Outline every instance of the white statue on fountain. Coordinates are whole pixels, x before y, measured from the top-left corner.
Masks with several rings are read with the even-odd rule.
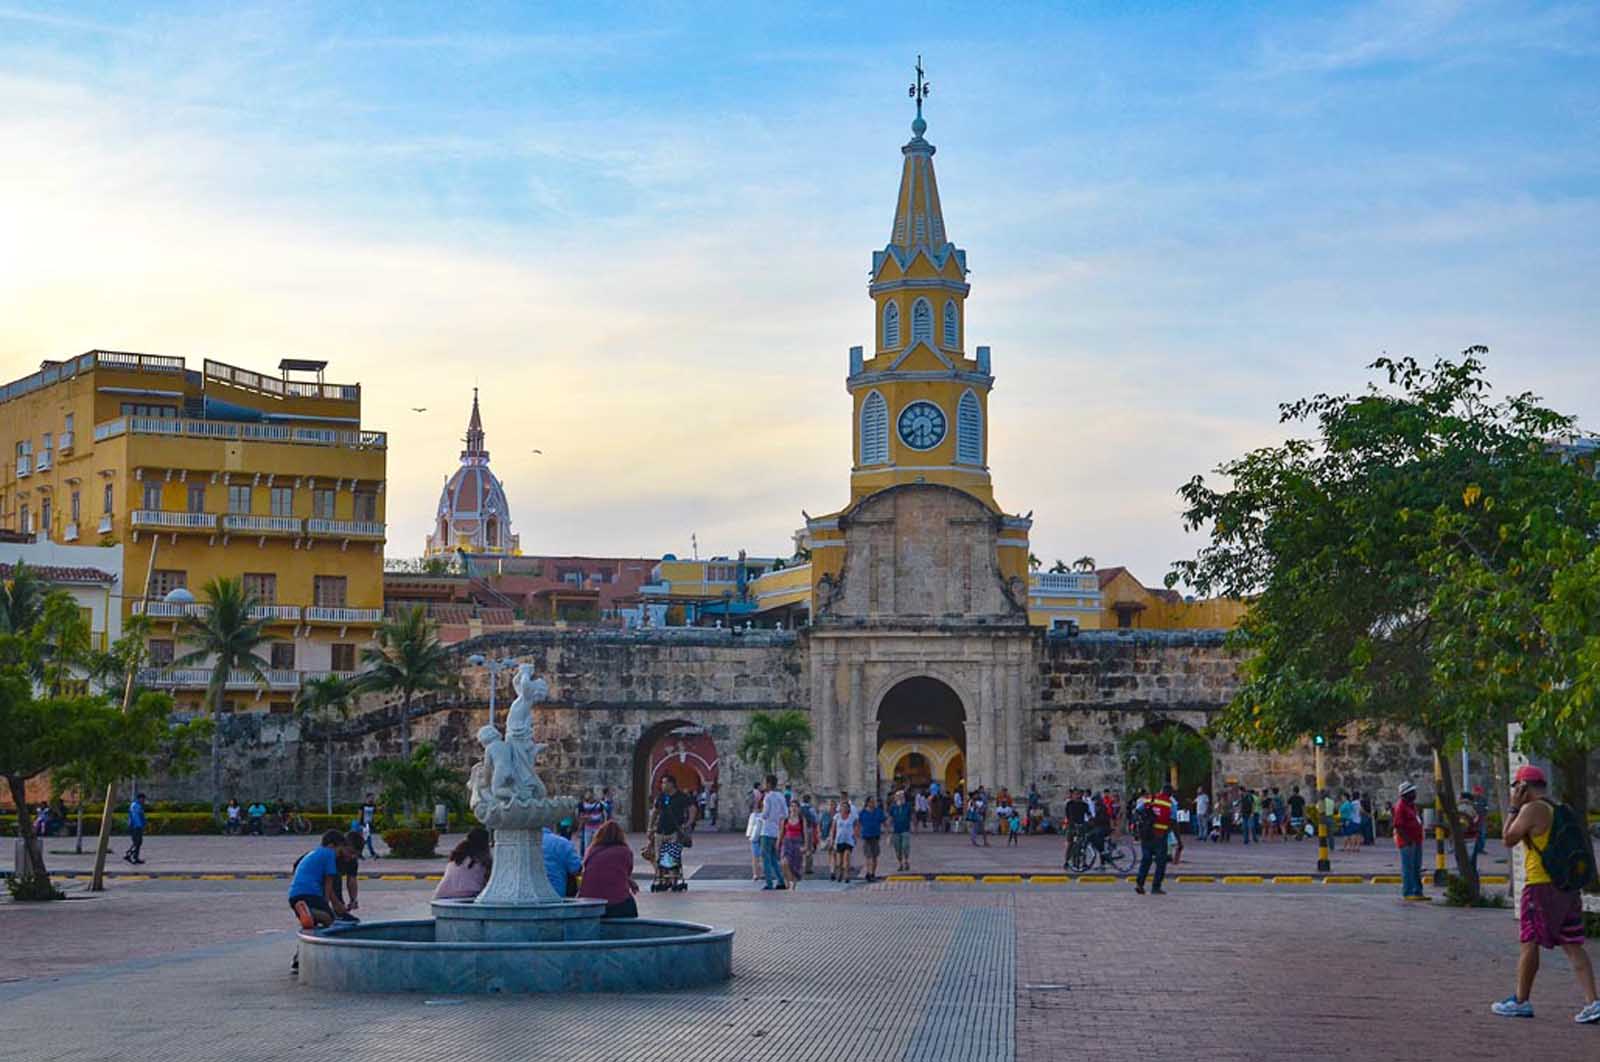
[[[562,900],[548,882],[542,855],[542,828],[556,826],[563,818],[576,816],[577,800],[570,797],[549,797],[535,769],[536,756],[544,747],[533,739],[532,708],[548,699],[548,684],[532,676],[532,665],[519,665],[515,680],[517,696],[508,713],[504,738],[491,720],[477,733],[485,756],[472,770],[469,786],[472,810],[480,822],[495,831],[494,859],[490,880],[475,902],[501,904],[547,903]]]

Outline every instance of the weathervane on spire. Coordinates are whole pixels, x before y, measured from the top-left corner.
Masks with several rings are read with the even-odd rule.
[[[926,123],[922,115],[922,106],[924,101],[931,92],[931,85],[924,80],[924,71],[921,65],[921,57],[919,53],[915,67],[916,81],[908,88],[908,95],[916,102],[916,115],[912,127],[914,135],[919,137],[926,131]]]

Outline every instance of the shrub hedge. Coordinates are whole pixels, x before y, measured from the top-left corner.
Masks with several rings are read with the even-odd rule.
[[[147,833],[155,835],[192,835],[221,834],[223,829],[211,819],[210,812],[206,811],[152,811],[147,814]],[[305,817],[311,825],[311,836],[331,829],[347,829],[357,813],[341,814],[337,812],[331,815],[324,813],[307,813]],[[16,837],[16,818],[13,813],[0,814],[0,835]],[[85,814],[83,827],[85,836],[97,835],[100,827],[99,814]],[[51,840],[76,836],[76,816],[69,814],[62,828]],[[125,812],[113,813],[112,830],[113,834],[126,834],[127,818]],[[248,833],[247,822],[244,828]]]
[[[440,835],[437,831],[431,829],[405,828],[388,829],[382,834],[382,838],[390,850],[391,855],[400,858],[422,859],[436,857],[435,851]]]

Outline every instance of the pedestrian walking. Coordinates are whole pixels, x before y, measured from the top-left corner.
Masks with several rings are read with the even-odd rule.
[[[911,832],[912,826],[913,806],[907,799],[904,789],[895,792],[889,812],[892,844],[897,863],[897,871],[907,873],[910,869]]]
[[[885,813],[878,805],[877,798],[869,795],[865,800],[862,810],[858,813],[858,826],[863,854],[864,870],[864,878],[869,883],[877,880],[877,864],[880,856],[882,827],[887,817]]]
[[[833,835],[834,873],[832,879],[847,883],[852,875],[851,856],[855,846],[858,817],[849,800],[848,793],[841,793],[837,811],[833,817]]]
[[[1136,807],[1136,819],[1141,850],[1141,860],[1135,890],[1137,894],[1144,895],[1147,877],[1153,864],[1155,869],[1152,894],[1164,895],[1163,887],[1169,855],[1168,848],[1168,834],[1172,827],[1174,807],[1173,788],[1169,783],[1157,794]]]
[[[1586,1024],[1600,1024],[1600,1005],[1593,966],[1585,947],[1582,890],[1596,881],[1593,847],[1583,824],[1568,806],[1556,804],[1547,798],[1547,780],[1541,768],[1528,764],[1518,768],[1512,789],[1511,809],[1503,828],[1503,840],[1507,847],[1522,844],[1525,875],[1519,906],[1520,950],[1516,993],[1492,1005],[1493,1013],[1509,1017],[1534,1017],[1531,993],[1540,963],[1540,950],[1560,947],[1566,954],[1587,1002],[1573,1020]]]
[[[808,876],[813,873],[815,853],[818,841],[819,815],[813,803],[813,795],[805,792],[802,796],[799,806],[804,829],[802,849],[803,866],[801,876]]]
[[[1245,790],[1240,799],[1241,831],[1243,835],[1243,845],[1249,845],[1253,838],[1259,843],[1259,836],[1256,825],[1256,799],[1252,790]]]
[[[377,808],[372,793],[367,793],[360,811],[361,828],[364,835],[365,853],[373,858],[379,858],[372,841],[372,837],[376,831],[375,821]],[[260,832],[258,827],[256,833]]]
[[[1394,839],[1400,854],[1402,875],[1402,898],[1420,898],[1424,895],[1421,874],[1423,827],[1416,806],[1416,787],[1409,780],[1399,786],[1399,799],[1394,808]]]
[[[1205,841],[1209,832],[1211,803],[1210,797],[1202,786],[1197,791],[1194,802],[1194,833],[1198,841]]]
[[[1306,799],[1301,795],[1299,785],[1294,785],[1286,803],[1288,812],[1290,829],[1297,841],[1304,841],[1306,833],[1305,828],[1305,819]]]
[[[769,774],[766,778],[766,791],[762,801],[762,826],[761,847],[764,883],[764,890],[785,889],[778,848],[783,822],[788,816],[788,803],[783,792],[778,789],[776,776]]]
[[[787,814],[782,824],[780,839],[780,858],[784,882],[790,889],[795,888],[805,872],[804,857],[807,829],[800,804],[790,802]]]
[[[123,857],[125,861],[131,864],[141,864],[145,862],[142,858],[142,846],[146,825],[146,817],[143,792],[136,794],[128,809],[128,829],[130,844]]]
[[[752,880],[762,880],[763,872],[761,839],[764,832],[764,828],[762,811],[758,808],[751,811],[747,823],[746,836],[751,848],[752,872]]]

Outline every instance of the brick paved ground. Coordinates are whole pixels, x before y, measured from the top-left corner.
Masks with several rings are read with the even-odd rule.
[[[923,1062],[1088,1059],[1501,1059],[1512,1055],[1563,1062],[1600,1057],[1600,1029],[1574,1026],[1577,990],[1560,960],[1548,964],[1535,997],[1539,1019],[1519,1022],[1491,1016],[1486,1003],[1506,993],[1512,974],[1514,922],[1509,913],[1399,904],[1385,889],[1186,887],[1165,898],[1137,898],[1125,885],[1005,886],[909,884],[843,889],[821,885],[782,895],[703,887],[678,896],[641,896],[643,913],[735,927],[735,980],[715,991],[630,997],[434,1000],[423,997],[322,997],[298,986],[285,970],[293,942],[280,882],[146,881],[120,884],[105,896],[43,906],[0,903],[0,1056],[9,1059],[364,1059],[759,1060],[855,1059]],[[419,883],[371,882],[362,899],[367,919],[423,914],[428,887]]]
[[[146,871],[244,872],[283,873],[315,839],[291,837],[156,836],[145,839]],[[991,836],[989,848],[975,847],[962,835],[917,833],[913,839],[913,868],[919,872],[980,874],[1061,873],[1062,839],[1054,836],[1023,837],[1015,847],[1006,845],[1003,838]],[[1187,845],[1182,871],[1199,874],[1304,874],[1315,870],[1317,850],[1314,842],[1272,842],[1247,846],[1235,843]],[[717,876],[737,876],[737,868],[749,866],[749,847],[742,834],[701,832],[685,858],[691,873],[703,866],[715,867]],[[1354,853],[1333,852],[1333,872],[1366,875],[1399,873],[1398,857],[1391,841],[1381,838],[1377,844]],[[73,855],[71,838],[51,838],[47,843],[49,867],[56,872],[91,869],[93,854]],[[438,872],[440,861],[378,860],[363,868],[373,872]],[[1497,840],[1488,847],[1479,866],[1484,873],[1505,873],[1504,850]],[[127,840],[115,837],[108,869],[121,873],[134,870],[119,859]],[[879,871],[891,873],[895,862],[886,841]],[[438,850],[446,853],[459,837],[452,835],[442,839]],[[1431,849],[1426,855],[1426,866],[1431,868]],[[634,837],[636,851],[644,838]],[[93,837],[85,843],[92,852]]]

